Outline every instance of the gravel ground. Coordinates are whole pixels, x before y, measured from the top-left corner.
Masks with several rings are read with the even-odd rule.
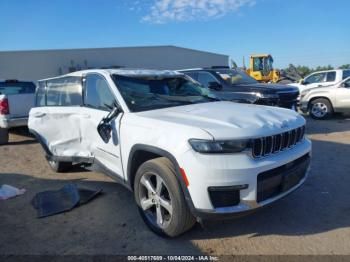
[[[213,255],[276,254],[350,254],[350,116],[342,116],[332,120],[318,121],[308,119],[307,133],[313,142],[312,170],[306,183],[300,189],[273,205],[249,216],[222,222],[212,222],[204,228],[197,225],[191,231],[176,239],[163,239],[153,234],[144,224],[139,216],[131,193],[104,175],[77,169],[65,174],[55,174],[50,170],[40,146],[23,130],[15,130],[11,135],[9,145],[0,146],[0,183],[28,189],[24,196],[0,202],[0,254],[25,255],[29,254],[44,255],[89,255],[136,254],[142,255],[161,254],[209,254]],[[36,219],[36,212],[29,203],[35,194],[43,190],[58,189],[69,181],[74,181],[80,186],[94,189],[103,188],[104,194],[93,201],[70,212],[43,219]]]

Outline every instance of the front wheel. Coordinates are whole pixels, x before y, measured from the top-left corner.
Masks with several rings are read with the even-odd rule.
[[[172,163],[167,158],[161,157],[162,158],[153,159],[146,162],[141,165],[136,174],[134,185],[134,193],[136,202],[139,208],[139,211],[144,221],[152,231],[162,236],[175,237],[189,230],[195,223],[195,219],[192,215],[188,207],[179,183],[176,177],[175,169]]]
[[[330,102],[326,99],[320,98],[321,99],[316,99],[312,101],[309,107],[309,113],[312,118],[322,120],[326,119],[333,115],[333,108]]]

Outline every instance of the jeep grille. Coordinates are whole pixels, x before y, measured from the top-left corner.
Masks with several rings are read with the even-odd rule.
[[[290,131],[275,135],[256,139],[253,140],[252,147],[252,154],[254,158],[259,158],[274,154],[287,149],[295,146],[295,145],[303,140],[305,132],[305,125],[296,129],[290,130]]]

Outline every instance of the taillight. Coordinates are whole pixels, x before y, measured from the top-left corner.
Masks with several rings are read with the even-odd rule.
[[[2,99],[0,101],[0,115],[8,115],[9,113],[9,106],[8,99],[6,98]]]

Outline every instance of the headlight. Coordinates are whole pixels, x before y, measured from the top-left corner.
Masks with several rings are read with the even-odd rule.
[[[190,139],[189,142],[192,147],[196,152],[203,153],[211,153],[213,154],[218,153],[234,153],[241,152],[250,147],[250,140],[234,140],[220,141],[208,140]]]
[[[307,95],[310,91],[311,90],[305,90],[301,92],[300,96],[303,97]]]
[[[261,93],[257,92],[259,93],[254,93],[257,97],[262,98],[267,98],[278,99],[279,97],[279,95],[277,94],[265,94]]]

